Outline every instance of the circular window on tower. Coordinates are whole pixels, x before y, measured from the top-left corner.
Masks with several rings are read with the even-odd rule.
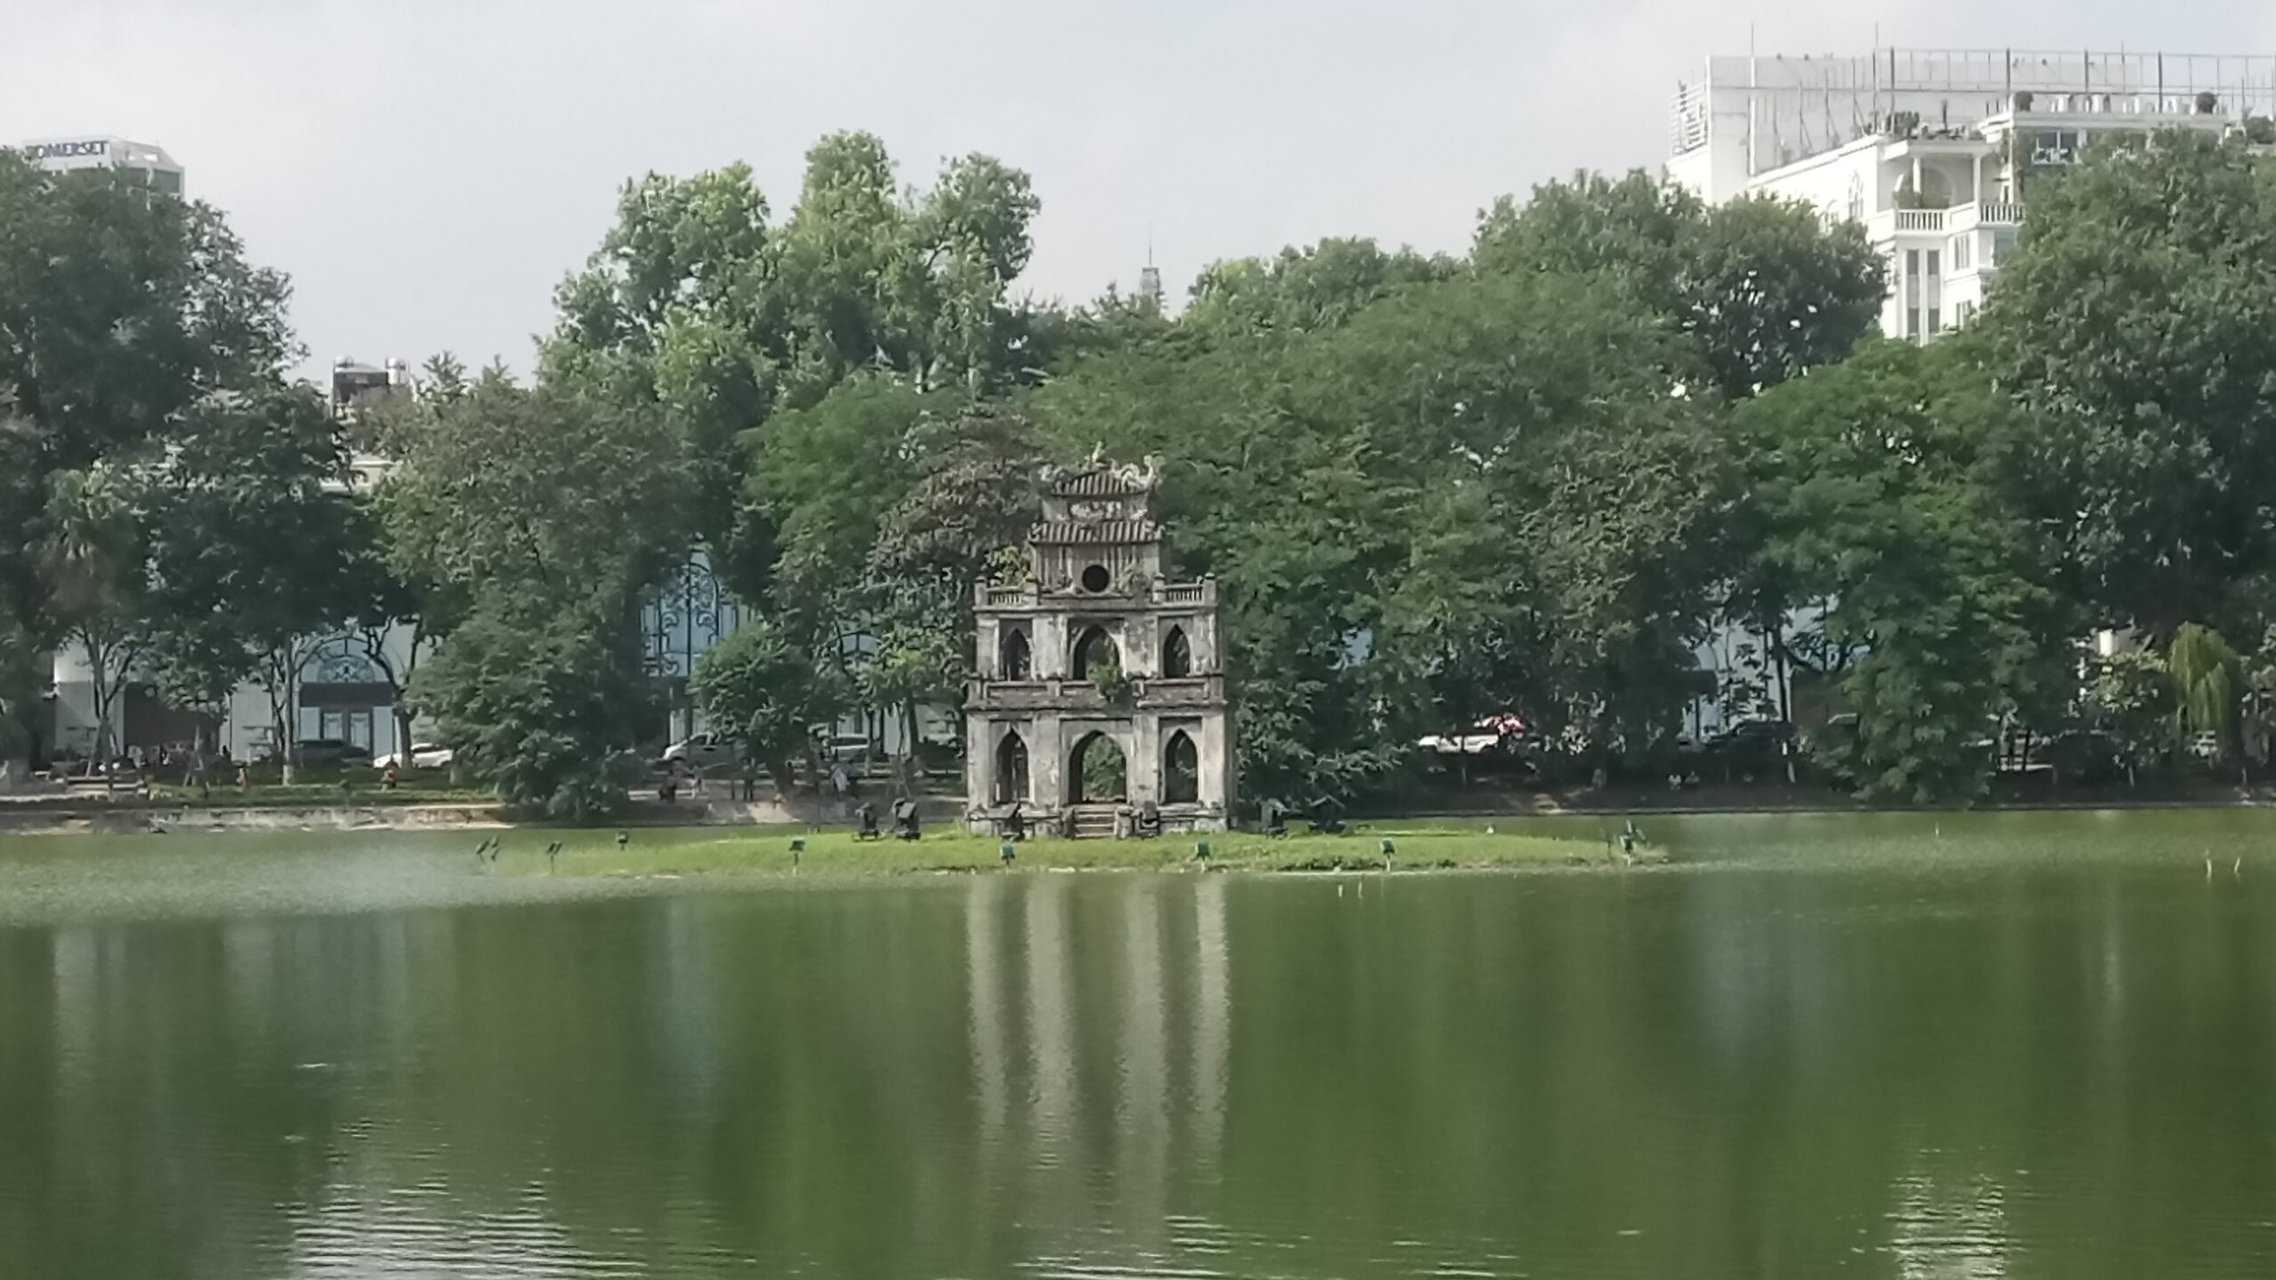
[[[1093,564],[1083,569],[1080,575],[1080,583],[1084,590],[1093,593],[1103,593],[1108,589],[1111,580],[1109,572],[1103,565]]]

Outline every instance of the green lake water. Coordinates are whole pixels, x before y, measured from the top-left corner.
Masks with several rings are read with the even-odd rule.
[[[2234,811],[1653,819],[1668,867],[1489,874],[1286,876],[1019,873],[852,882],[555,880],[477,870],[468,834],[0,838],[0,1277],[1378,1277],[2265,1277],[2276,1274],[2276,814]]]

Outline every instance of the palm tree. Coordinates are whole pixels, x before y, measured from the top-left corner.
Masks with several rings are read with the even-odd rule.
[[[89,668],[96,724],[95,760],[107,769],[112,759],[111,710],[139,646],[137,597],[143,580],[138,532],[122,475],[100,464],[83,471],[61,471],[52,478],[48,505],[53,531],[44,549],[55,609],[67,637],[82,646]]]

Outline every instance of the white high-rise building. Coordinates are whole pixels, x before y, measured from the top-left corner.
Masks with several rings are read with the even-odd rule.
[[[88,135],[35,140],[14,147],[42,169],[54,172],[109,167],[128,175],[131,179],[164,194],[179,196],[184,192],[184,170],[162,147],[104,135]]]
[[[1855,220],[1887,262],[1890,291],[1880,322],[1885,334],[1921,341],[1969,322],[2022,227],[2032,172],[2070,163],[2107,135],[2170,128],[2261,134],[2276,109],[2276,56],[2139,53],[1879,49],[1864,57],[1711,56],[1702,81],[1680,84],[1674,99],[1667,178],[1714,204],[1752,194],[1796,199],[1816,207],[1827,221]]]

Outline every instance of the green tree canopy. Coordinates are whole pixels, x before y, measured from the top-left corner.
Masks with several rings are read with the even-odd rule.
[[[1686,191],[1637,170],[1616,181],[1585,171],[1568,183],[1545,183],[1522,205],[1505,195],[1481,215],[1472,260],[1482,272],[1535,271],[1606,274],[1692,337],[1718,391],[1736,400],[1843,357],[1874,327],[1884,294],[1883,266],[1858,225],[1847,222],[1827,226],[1807,204],[1769,198],[1744,198],[1710,208]]]
[[[1315,333],[1262,332],[1204,345],[1158,343],[1089,360],[1035,394],[1036,417],[1064,451],[1102,440],[1118,451],[1166,456],[1165,512],[1175,573],[1214,572],[1226,587],[1230,664],[1240,696],[1241,770],[1250,792],[1300,798],[1351,792],[1397,764],[1413,736],[1480,709],[1517,711],[1553,738],[1568,728],[1612,749],[1642,750],[1668,731],[1688,694],[1688,649],[1706,624],[1720,548],[1712,517],[1729,499],[1709,404],[1679,390],[1699,377],[1695,352],[1652,312],[1584,277],[1523,272],[1413,286],[1357,311],[1343,326]]]
[[[1797,379],[1739,408],[1733,422],[1735,452],[1748,461],[1750,498],[1761,514],[1759,556],[1804,599],[1829,601],[1823,626],[1830,644],[1852,657],[1841,681],[1841,694],[1860,722],[1848,765],[1866,796],[1912,801],[1968,799],[1981,793],[1990,763],[1973,745],[1992,736],[2002,712],[2020,711],[2044,725],[2057,719],[2071,690],[2066,668],[2077,619],[2045,584],[2050,550],[2034,526],[2006,500],[1998,467],[2015,419],[1972,342],[1957,336],[1928,349],[1896,342],[1875,343],[1844,364]]]
[[[829,664],[815,662],[808,648],[766,621],[750,621],[703,655],[690,685],[697,707],[717,731],[737,739],[748,758],[761,763],[775,780],[782,796],[790,795],[794,764],[813,747],[813,727],[830,725],[845,708],[850,694],[841,674]]]
[[[1980,322],[2001,381],[2037,413],[2038,431],[2017,450],[2014,489],[2031,512],[2059,532],[2065,563],[2077,573],[2075,589],[2105,626],[2136,626],[2162,638],[2192,617],[2257,635],[2276,601],[2266,589],[2276,567],[2276,512],[2266,497],[2276,483],[2276,325],[2276,166],[2240,146],[2176,130],[2135,145],[2103,139],[2068,173],[2035,175],[2023,249],[2003,265]]]
[[[148,190],[104,169],[50,175],[13,152],[0,152],[0,476],[0,522],[14,535],[0,544],[0,590],[9,613],[42,644],[57,640],[57,620],[47,606],[61,584],[42,570],[56,565],[38,551],[70,536],[64,526],[75,514],[48,504],[78,482],[58,486],[57,476],[106,466],[124,477],[161,448],[186,413],[208,397],[268,383],[295,350],[283,316],[288,287],[282,275],[249,265],[237,237],[217,211],[202,203],[152,198]]]

